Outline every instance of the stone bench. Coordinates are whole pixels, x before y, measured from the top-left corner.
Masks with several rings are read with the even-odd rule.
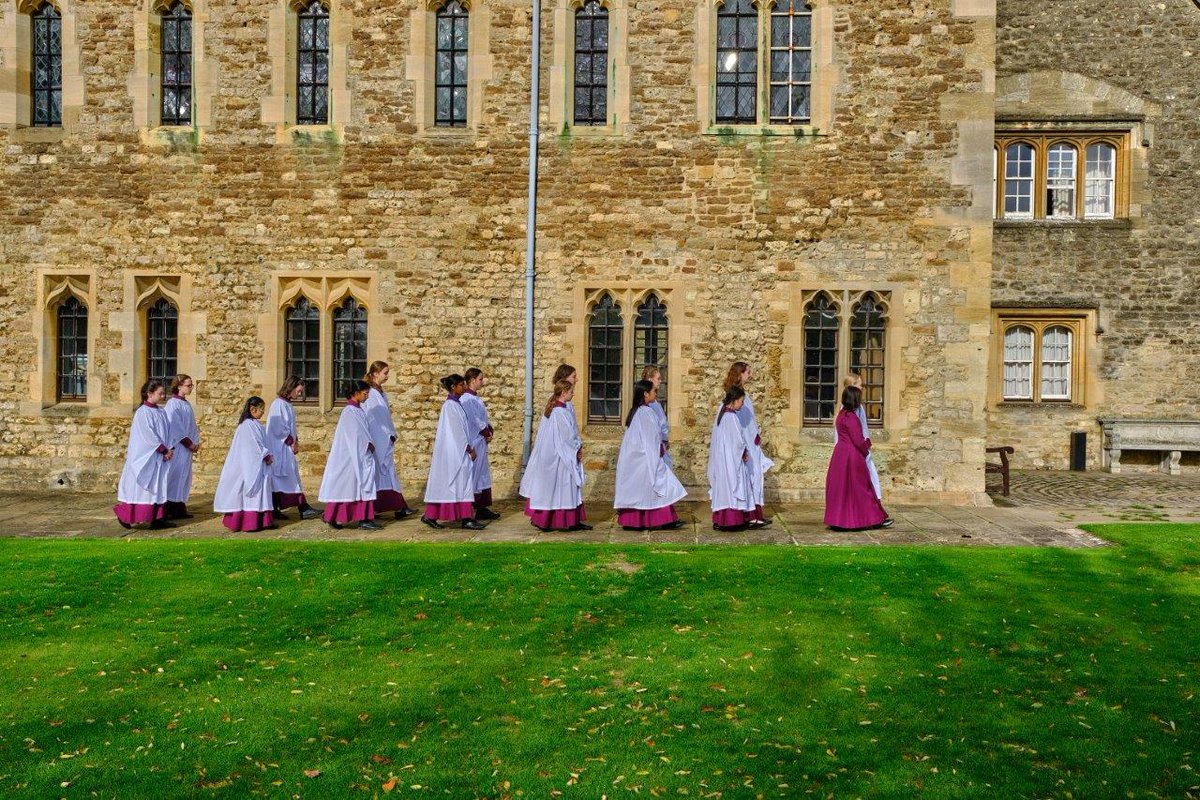
[[[1103,418],[1099,420],[1102,427],[1103,446],[1102,455],[1102,466],[1112,473],[1119,474],[1121,470],[1120,458],[1124,450],[1148,450],[1162,453],[1159,471],[1173,475],[1180,475],[1180,461],[1182,452],[1200,451],[1200,421],[1180,420],[1133,419]]]

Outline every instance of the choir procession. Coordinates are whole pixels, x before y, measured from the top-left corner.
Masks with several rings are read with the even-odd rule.
[[[399,521],[416,514],[404,497],[395,463],[396,430],[384,386],[391,372],[386,362],[374,361],[361,380],[349,381],[318,492],[321,511],[308,504],[297,459],[300,448],[293,404],[304,399],[304,384],[295,376],[284,381],[270,407],[257,395],[245,400],[215,492],[213,507],[231,532],[273,530],[291,507],[305,520],[321,516],[330,527],[380,530],[379,516],[391,511]],[[192,463],[202,444],[195,414],[187,398],[195,387],[191,377],[180,373],[169,384],[148,380],[134,414],[114,512],[122,527],[173,528],[173,520],[191,518],[187,505],[192,483]],[[488,450],[494,434],[480,391],[488,381],[479,368],[441,378],[445,393],[434,438],[421,522],[434,529],[452,524],[479,531],[495,518]],[[634,387],[617,462],[614,506],[618,524],[627,530],[672,530],[685,526],[675,507],[688,493],[674,472],[667,417],[658,399],[661,371],[651,364]],[[707,471],[713,530],[740,531],[764,528],[772,522],[764,514],[764,475],[775,463],[767,457],[747,384],[753,378],[750,364],[738,360],[729,367],[712,430]],[[584,452],[573,401],[578,372],[566,363],[557,369],[519,489],[530,523],[540,531],[590,531],[583,502]],[[853,531],[892,526],[883,504],[878,472],[874,464],[859,375],[844,378],[825,490],[825,524],[835,531]]]

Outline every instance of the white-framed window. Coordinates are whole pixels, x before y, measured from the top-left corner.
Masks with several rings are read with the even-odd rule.
[[[993,378],[993,401],[1016,403],[1083,403],[1084,365],[1085,350],[1080,344],[1085,332],[1094,326],[1095,311],[1083,309],[996,309],[994,313],[994,328],[996,339],[996,362],[1001,373]]]
[[[1076,184],[1078,152],[1073,145],[1065,143],[1056,143],[1049,148],[1047,156],[1046,187],[1046,216],[1050,218],[1074,218],[1076,214]]]
[[[1128,146],[1128,133],[1079,134],[1075,133],[1013,133],[998,133],[994,156],[994,206],[996,218],[1011,220],[1095,220],[1114,219],[1126,212],[1128,191],[1124,187],[1128,180],[1122,167]]]
[[[1117,149],[1109,142],[1097,142],[1087,146],[1085,166],[1085,192],[1084,215],[1085,219],[1112,219],[1115,213]]]

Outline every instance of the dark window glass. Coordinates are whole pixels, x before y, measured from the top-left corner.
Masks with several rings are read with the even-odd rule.
[[[88,317],[87,307],[78,299],[72,296],[62,303],[57,310],[57,400],[86,400],[88,355],[87,327]]]
[[[60,126],[62,121],[62,24],[60,15],[53,5],[44,2],[31,16],[32,48],[31,79],[32,121],[33,126]]]
[[[588,416],[590,421],[601,422],[618,422],[622,420],[621,398],[622,370],[622,342],[623,326],[620,308],[614,302],[611,296],[606,294],[594,308],[589,326],[589,393]]]
[[[286,311],[286,371],[288,375],[294,375],[300,378],[304,385],[306,402],[316,402],[319,394],[320,340],[320,312],[305,298],[301,298],[296,304]]]
[[[757,122],[758,24],[758,12],[751,0],[727,0],[717,11],[718,32],[716,46],[716,119],[717,123],[753,124]]]
[[[574,122],[579,125],[607,125],[608,13],[596,0],[589,0],[575,13],[574,104]]]
[[[862,376],[863,402],[869,424],[882,424],[884,408],[885,351],[886,319],[884,311],[873,293],[867,293],[855,308],[851,320],[851,371]]]
[[[349,298],[333,313],[333,367],[334,387],[340,397],[345,397],[348,382],[360,379],[364,376],[367,364],[367,311],[354,298]]]
[[[828,297],[823,294],[817,296],[806,308],[804,326],[804,419],[808,421],[821,422],[833,420],[839,404],[837,367],[839,322],[836,308]]]
[[[297,124],[325,125],[328,121],[328,96],[329,12],[318,0],[313,0],[298,14],[297,65]]]
[[[655,295],[651,295],[638,308],[635,324],[635,376],[639,380],[645,367],[652,365],[659,368],[661,381],[658,392],[658,399],[665,411],[667,404],[667,366],[668,344],[668,321],[666,308]]]
[[[186,126],[192,124],[191,88],[192,84],[192,14],[181,2],[176,2],[161,16],[161,124],[165,126]]]
[[[770,78],[770,105],[769,122],[776,124],[806,124],[810,122],[811,76],[812,59],[811,44],[812,10],[805,0],[777,0],[771,11]]]
[[[438,11],[436,16],[435,91],[435,125],[447,127],[466,127],[467,118],[468,11],[456,0],[452,0]]]
[[[178,310],[166,298],[161,298],[147,309],[147,379],[156,379],[166,383],[177,374]]]

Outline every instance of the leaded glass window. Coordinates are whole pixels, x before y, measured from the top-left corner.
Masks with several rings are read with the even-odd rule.
[[[319,0],[313,0],[298,13],[297,66],[297,125],[324,125],[328,123],[329,75],[329,13]]]
[[[607,125],[607,92],[609,15],[607,10],[596,0],[588,0],[575,14],[574,95],[574,122],[578,125]]]
[[[57,353],[57,397],[59,401],[71,401],[86,400],[87,390],[88,342],[87,338],[88,318],[87,306],[72,295],[57,307]]]
[[[318,398],[320,361],[320,311],[306,298],[301,298],[286,311],[285,319],[286,335],[286,371],[288,375],[294,375],[300,378],[304,385],[306,401],[316,402]]]
[[[668,330],[667,310],[657,296],[652,294],[638,307],[634,331],[634,377],[640,379],[645,366],[656,366],[660,372],[660,385],[658,391],[658,400],[665,410],[667,406],[667,376]]]
[[[1033,217],[1034,148],[1026,143],[1015,143],[1007,147],[1006,152],[1004,176],[1005,180],[1004,214],[1006,218],[1029,218]]]
[[[468,63],[468,11],[456,0],[451,0],[436,12],[435,125],[446,127],[465,127],[467,123],[468,89],[467,81]]]
[[[717,10],[716,71],[716,123],[745,124],[757,124],[758,38],[758,12],[751,0],[726,0]]]
[[[806,124],[810,122],[812,55],[811,45],[812,9],[805,0],[777,0],[771,8],[770,81],[770,123],[775,124]]]
[[[1084,217],[1090,219],[1109,219],[1114,218],[1116,165],[1116,148],[1106,143],[1098,143],[1087,146],[1085,162],[1085,194]]]
[[[62,21],[59,13],[51,3],[44,3],[31,15],[32,46],[31,50],[32,62],[31,80],[32,122],[34,126],[60,126],[62,122]]]
[[[363,378],[367,364],[367,310],[353,298],[348,298],[333,312],[333,367],[334,387],[339,397],[344,397],[348,382]]]
[[[1071,396],[1071,378],[1072,336],[1069,328],[1062,326],[1047,327],[1042,333],[1041,354],[1041,400],[1069,400]]]
[[[588,418],[594,422],[620,422],[623,418],[621,406],[623,321],[620,308],[614,301],[611,295],[605,294],[593,308],[589,328],[589,379]]]
[[[863,394],[862,400],[869,424],[882,424],[884,411],[884,396],[886,325],[886,313],[874,293],[869,293],[855,306],[851,321],[851,372],[857,373],[861,377]]]
[[[1047,157],[1046,198],[1046,217],[1051,218],[1076,218],[1076,195],[1077,151],[1071,144],[1055,144],[1049,148]]]
[[[176,2],[161,15],[161,124],[165,126],[186,126],[192,124],[191,92],[192,82],[192,14],[181,2]]]
[[[1007,400],[1033,400],[1033,351],[1034,333],[1033,329],[1025,326],[1016,326],[1006,329],[1004,336],[1003,398]]]
[[[147,309],[147,378],[167,382],[177,373],[178,309],[165,298],[160,298]]]
[[[839,403],[838,390],[838,338],[840,326],[837,309],[828,296],[820,294],[810,302],[805,311],[804,332],[804,417],[806,421],[821,422],[834,420]]]

